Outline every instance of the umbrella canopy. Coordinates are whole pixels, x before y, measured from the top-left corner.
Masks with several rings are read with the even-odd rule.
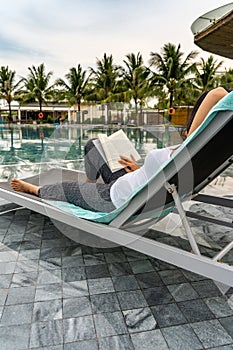
[[[194,35],[194,43],[201,48],[206,51],[228,58],[233,59],[233,3],[230,3],[207,13],[201,16],[192,24],[191,29]]]

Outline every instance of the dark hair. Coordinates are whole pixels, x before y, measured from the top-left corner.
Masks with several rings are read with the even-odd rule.
[[[206,96],[207,95],[209,91],[205,91],[205,92],[201,94],[195,104],[191,114],[189,117],[189,118],[187,122],[186,128],[186,132],[188,133],[191,126],[193,120],[196,114],[198,109]]]

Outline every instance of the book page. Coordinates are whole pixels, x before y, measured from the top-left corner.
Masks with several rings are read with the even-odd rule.
[[[103,134],[99,134],[98,136],[104,151],[108,164],[110,168],[113,172],[118,170],[124,168],[118,161],[120,159],[120,155],[125,156],[130,158],[131,153],[133,155],[136,161],[140,159],[141,158],[139,154],[127,136],[123,131],[124,130],[119,130],[108,137],[107,135]]]

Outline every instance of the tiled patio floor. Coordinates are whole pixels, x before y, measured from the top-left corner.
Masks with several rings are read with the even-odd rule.
[[[151,258],[123,247],[105,249],[93,248],[78,244],[66,238],[48,218],[25,209],[2,214],[0,220],[0,350],[7,350],[75,350],[165,350],[170,349],[175,350],[214,349],[233,350],[233,297],[230,289],[224,295],[213,281]]]

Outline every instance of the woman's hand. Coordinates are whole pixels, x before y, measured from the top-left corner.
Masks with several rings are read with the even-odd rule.
[[[121,159],[118,162],[122,165],[126,167],[124,168],[126,172],[132,172],[140,168],[133,155],[131,153],[130,158],[129,158],[125,156],[120,156]]]

